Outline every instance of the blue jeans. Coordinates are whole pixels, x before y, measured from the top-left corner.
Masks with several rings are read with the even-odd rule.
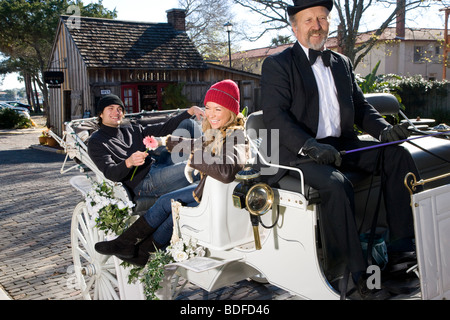
[[[160,197],[150,209],[146,212],[144,216],[148,224],[156,230],[153,234],[153,238],[158,244],[165,245],[169,243],[173,232],[173,221],[171,212],[171,200],[173,199],[180,202],[185,206],[190,207],[194,207],[199,206],[193,196],[193,192],[198,185],[194,184],[181,189],[171,192]]]
[[[178,160],[178,163],[173,161],[170,153],[163,146],[160,150],[150,155],[156,160],[151,167],[145,178],[141,182],[133,191],[137,195],[147,197],[159,197],[169,192],[183,188],[189,185],[189,183],[184,175],[184,171],[189,154],[185,159],[181,159],[178,157],[172,157]],[[178,127],[172,134],[175,135],[191,138],[195,138],[201,136],[201,130],[198,124],[190,118],[182,121]],[[195,176],[193,180],[197,180]]]

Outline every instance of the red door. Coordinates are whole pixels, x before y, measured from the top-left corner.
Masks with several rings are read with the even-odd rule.
[[[122,99],[124,103],[126,111],[126,113],[138,113],[139,111],[138,98],[138,86],[136,85],[125,85],[123,86],[122,87]]]

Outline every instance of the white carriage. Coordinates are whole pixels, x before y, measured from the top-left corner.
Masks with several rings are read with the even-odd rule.
[[[321,244],[317,193],[302,182],[302,172],[295,168],[287,168],[299,174],[299,178],[285,177],[280,183],[280,188],[271,188],[266,185],[256,183],[246,175],[229,184],[223,184],[209,177],[206,182],[205,191],[201,202],[197,207],[189,208],[174,202],[172,215],[176,218],[174,232],[184,237],[191,237],[207,249],[207,256],[200,260],[189,261],[183,266],[177,265],[174,286],[168,281],[160,297],[166,299],[174,298],[179,276],[209,292],[247,278],[262,279],[293,294],[306,299],[340,299],[341,295],[332,280],[327,275],[324,249]],[[424,191],[410,195],[415,224],[418,266],[408,271],[417,274],[418,289],[396,297],[399,298],[450,299],[450,186],[449,182],[450,164],[444,160],[450,158],[450,142],[445,135],[421,138],[415,141],[415,145],[404,143],[412,154],[423,180],[406,183],[405,188],[412,190],[419,184],[425,186]],[[94,250],[95,243],[104,239],[104,235],[90,223],[91,218],[84,202],[80,202],[74,210],[71,231],[72,248],[75,271],[84,299],[144,299],[143,290],[141,283],[128,284],[128,270],[121,267],[119,259],[99,254]],[[80,167],[87,167],[96,181],[107,181],[114,189],[115,196],[121,199],[136,201],[135,214],[143,213],[156,199],[131,199],[130,193],[121,184],[108,181],[90,160],[84,140],[93,129],[88,125],[93,119],[83,119],[66,123],[66,131],[62,139],[53,134],[67,151],[67,157],[78,161],[76,165],[68,169],[61,168],[61,172]],[[271,166],[264,150],[262,112],[256,112],[249,116],[246,124],[247,138],[262,161]],[[386,94],[367,95],[368,100],[383,114],[399,113],[399,105],[394,96]],[[368,177],[354,176],[357,211],[362,212],[369,188]],[[93,182],[85,176],[73,177],[71,184],[85,195],[90,189]],[[166,115],[156,112],[145,116],[158,117]],[[377,201],[376,197],[369,197],[369,206]],[[189,266],[190,262],[200,269],[195,271]],[[358,224],[362,222],[362,217],[357,217]],[[375,183],[374,188],[380,187]]]

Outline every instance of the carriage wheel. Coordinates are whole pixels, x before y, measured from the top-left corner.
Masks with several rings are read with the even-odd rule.
[[[104,240],[104,233],[93,226],[88,211],[84,202],[80,202],[74,210],[71,227],[71,236],[72,252],[74,264],[74,270],[81,292],[82,297],[87,300],[116,300],[120,299],[118,292],[119,292],[114,262],[111,256],[102,255],[96,252],[94,248],[95,243]]]

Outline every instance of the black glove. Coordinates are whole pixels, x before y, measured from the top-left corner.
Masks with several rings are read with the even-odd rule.
[[[384,129],[381,133],[381,134],[380,138],[381,142],[392,142],[407,139],[411,134],[409,130],[408,131],[409,124],[406,122],[400,125],[390,126]]]
[[[340,153],[332,146],[328,144],[322,144],[317,142],[314,138],[309,138],[305,143],[303,147],[302,151],[312,159],[319,164],[323,164],[328,165],[334,163],[338,168],[341,164],[342,160]]]

